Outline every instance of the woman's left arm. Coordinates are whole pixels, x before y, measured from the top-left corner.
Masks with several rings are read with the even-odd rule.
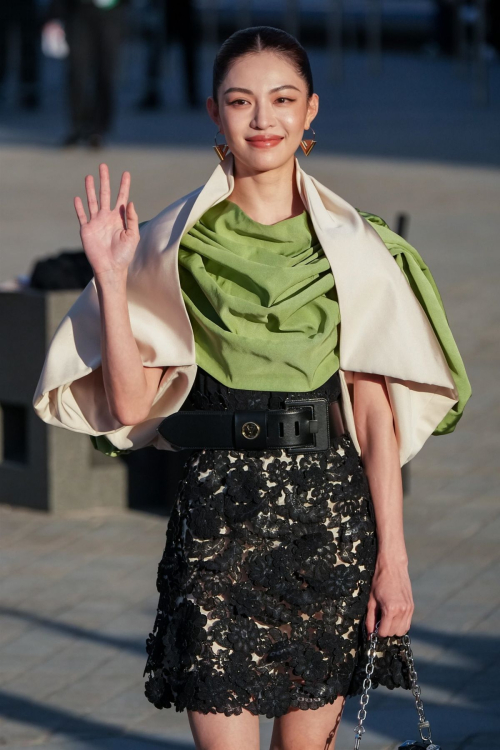
[[[401,636],[408,632],[414,608],[403,527],[403,490],[398,445],[394,429],[393,414],[383,376],[355,372],[354,376],[353,403],[354,420],[361,452],[361,458],[368,480],[375,511],[378,547],[376,566],[372,582],[366,617],[366,627],[369,634],[374,631],[376,622],[380,619],[379,636]]]

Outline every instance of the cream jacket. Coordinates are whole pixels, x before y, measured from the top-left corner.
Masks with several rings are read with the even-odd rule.
[[[102,379],[100,341],[100,311],[94,278],[85,288],[61,322],[51,342],[33,400],[35,412],[46,423],[90,435],[105,435],[117,449],[137,449],[149,445],[165,450],[174,449],[155,429],[163,418],[178,410],[187,396],[196,375],[195,345],[192,327],[182,298],[177,263],[180,239],[210,207],[231,195],[234,185],[234,159],[229,152],[204,185],[171,204],[141,229],[141,238],[128,274],[127,293],[131,325],[144,365],[166,367],[147,420],[132,426],[124,426],[111,415]],[[403,274],[373,227],[348,203],[303,170],[295,156],[297,187],[334,274],[339,302],[341,319],[340,346],[340,374],[344,420],[359,454],[360,450],[353,415],[352,389],[353,371],[384,375],[393,412],[401,466],[413,458],[458,399],[454,380],[431,324]]]

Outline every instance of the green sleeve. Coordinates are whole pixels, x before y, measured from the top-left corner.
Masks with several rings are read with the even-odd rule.
[[[121,450],[116,448],[104,434],[100,436],[89,436],[94,448],[102,453],[111,457],[115,457],[130,453],[132,450]],[[144,221],[139,223],[139,231],[148,222]]]
[[[451,331],[441,296],[430,270],[416,249],[400,236],[391,230],[385,221],[380,216],[358,210],[360,215],[367,219],[379,235],[405,276],[411,288],[425,312],[440,343],[453,377],[458,392],[459,400],[441,421],[434,431],[435,436],[453,432],[471,395],[471,386],[462,359]]]
[[[116,448],[109,440],[106,436],[102,435],[100,436],[89,436],[94,448],[107,455],[111,457],[116,457],[121,455],[130,453],[130,450],[121,450]]]

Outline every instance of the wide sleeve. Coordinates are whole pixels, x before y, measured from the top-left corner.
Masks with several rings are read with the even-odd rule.
[[[94,278],[89,282],[61,321],[49,344],[41,374],[33,398],[33,408],[40,419],[48,424],[91,436],[95,447],[110,456],[149,446],[164,450],[175,450],[157,431],[157,427],[164,418],[180,408],[194,380],[196,368],[191,350],[191,335],[187,318],[180,315],[182,298],[170,270],[173,260],[169,264],[165,248],[171,233],[170,223],[166,227],[153,221],[140,224],[141,239],[127,279],[127,299],[131,326],[144,366],[163,367],[163,372],[148,417],[138,424],[124,425],[115,418],[109,407],[102,376],[100,307]]]
[[[433,431],[432,435],[440,435],[453,432],[471,395],[471,387],[463,361],[452,333],[441,296],[430,269],[417,250],[398,234],[392,231],[384,220],[375,214],[359,211],[362,216],[367,219],[379,235],[405,276],[412,290],[426,314],[440,344],[453,378],[458,394],[458,400]]]

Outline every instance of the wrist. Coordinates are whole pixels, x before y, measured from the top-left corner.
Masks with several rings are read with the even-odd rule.
[[[96,285],[102,288],[105,287],[114,287],[121,286],[126,282],[128,274],[128,268],[116,270],[116,269],[99,272],[94,272],[94,276]]]
[[[405,547],[386,547],[378,545],[378,548],[376,564],[379,566],[393,566],[395,565],[408,567],[408,556]]]

